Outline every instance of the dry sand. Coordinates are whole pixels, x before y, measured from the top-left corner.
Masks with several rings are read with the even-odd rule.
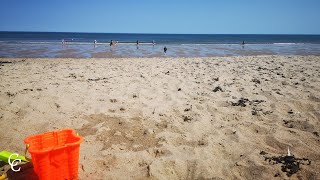
[[[312,56],[255,56],[249,57],[176,58],[83,59],[1,59],[0,72],[0,150],[4,149],[23,154],[24,146],[23,139],[30,135],[67,127],[76,129],[85,139],[81,146],[79,174],[80,179],[274,179],[320,179],[320,57]],[[282,163],[288,147],[295,158],[287,168]]]

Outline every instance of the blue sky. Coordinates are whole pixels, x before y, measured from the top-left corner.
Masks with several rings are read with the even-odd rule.
[[[66,32],[98,32],[131,33],[177,33],[222,34],[320,34],[320,0],[191,0],[114,0],[112,1],[106,0],[10,0],[0,0],[0,31],[43,31]]]

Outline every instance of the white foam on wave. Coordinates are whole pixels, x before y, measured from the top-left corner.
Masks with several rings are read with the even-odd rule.
[[[62,42],[60,41],[0,41],[0,43],[17,44],[62,44]],[[94,45],[94,42],[81,42],[69,41],[65,41],[64,44],[67,45]],[[136,42],[120,42],[117,44],[132,45],[136,45]],[[95,44],[98,45],[103,45],[110,44],[110,42],[99,42]],[[140,42],[139,45],[152,45],[152,43],[148,43]]]
[[[306,44],[304,43],[274,43],[272,44],[279,45],[291,45],[302,44]]]
[[[179,44],[184,46],[195,45],[199,46],[212,45],[240,45],[238,44],[233,44],[229,43],[231,44],[227,44],[223,43],[225,44],[213,43],[201,44],[197,44],[190,43],[186,44]]]

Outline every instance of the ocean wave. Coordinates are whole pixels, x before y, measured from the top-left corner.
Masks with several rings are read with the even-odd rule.
[[[0,43],[11,44],[61,44],[62,46],[62,42],[60,41],[0,41]],[[65,41],[65,44],[68,45],[94,45],[94,42],[83,42],[69,41]],[[117,44],[134,45],[132,44],[136,45],[136,42],[120,42]],[[152,43],[150,43],[140,42],[139,45],[152,45]],[[106,44],[110,44],[110,42],[98,42],[97,45]]]
[[[185,43],[183,44],[179,44],[182,45],[195,45],[199,46],[210,45],[243,45],[239,43]]]
[[[304,44],[310,44],[308,43],[274,43],[272,44],[279,45],[291,45]]]
[[[156,45],[173,45],[192,46],[210,46],[214,45],[219,46],[234,46],[243,45],[243,44],[239,43],[178,43],[180,42],[172,43],[157,42]],[[59,45],[63,45],[61,41],[0,41],[1,44],[48,44]],[[312,43],[286,43],[288,42],[278,43],[250,43],[250,42],[245,44],[244,45],[301,45],[314,44]],[[76,41],[65,41],[65,45],[94,45],[94,42]],[[120,42],[117,44],[122,45],[136,45],[136,42]],[[98,45],[108,45],[111,43],[109,42],[99,42],[95,44]],[[148,42],[140,42],[139,45],[152,45],[152,43]]]

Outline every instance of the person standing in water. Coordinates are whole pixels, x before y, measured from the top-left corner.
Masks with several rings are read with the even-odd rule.
[[[156,41],[152,40],[152,45],[155,46],[155,42]]]
[[[94,42],[94,48],[96,48],[97,40],[94,40],[93,44]]]
[[[165,55],[167,51],[167,47],[165,45],[164,50]]]
[[[136,44],[138,50],[139,48],[139,41],[137,39]]]
[[[242,49],[244,49],[245,41],[244,41],[240,44],[242,45]]]

